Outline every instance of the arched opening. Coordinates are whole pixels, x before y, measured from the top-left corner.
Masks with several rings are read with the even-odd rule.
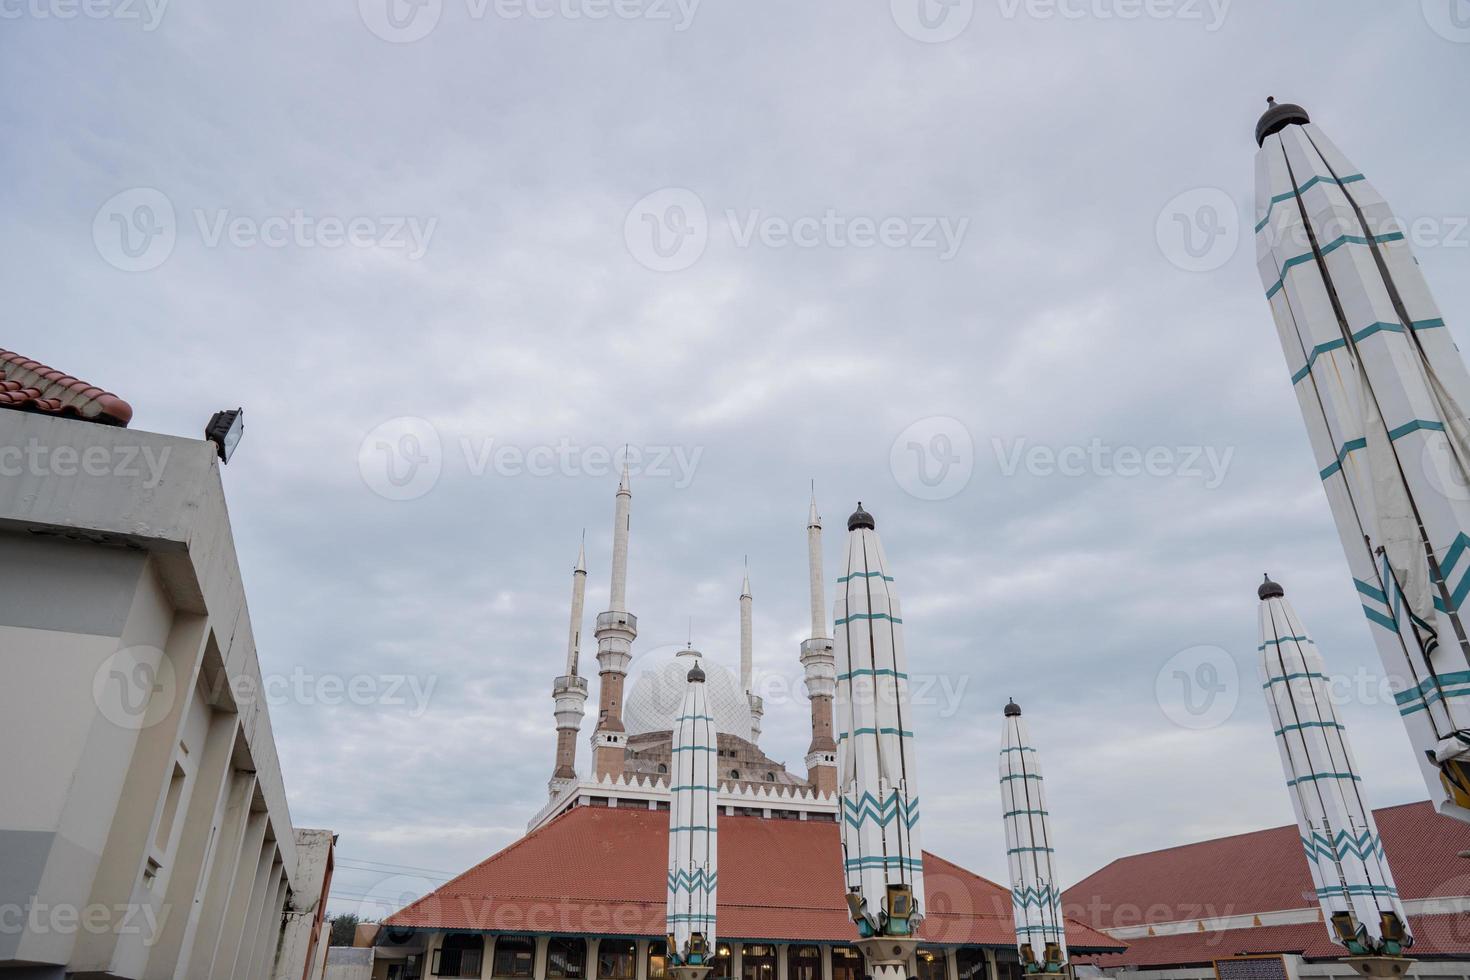
[[[483,936],[465,933],[451,933],[445,937],[443,945],[434,952],[431,971],[436,977],[479,977],[481,973],[481,966],[484,944]]]

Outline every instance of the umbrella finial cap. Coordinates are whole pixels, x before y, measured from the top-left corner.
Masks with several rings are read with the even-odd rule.
[[[1013,699],[1008,699],[1008,703],[1005,707],[1004,712],[1004,717],[1019,717],[1022,713],[1020,706],[1015,703]]]
[[[1280,598],[1284,597],[1284,590],[1281,585],[1271,580],[1268,572],[1263,576],[1264,580],[1258,589],[1258,597],[1263,601],[1273,598]]]
[[[1278,103],[1272,95],[1268,100],[1268,108],[1257,123],[1255,134],[1258,146],[1263,146],[1266,139],[1270,136],[1280,132],[1288,126],[1309,124],[1311,120],[1305,109],[1299,105],[1288,103]]]
[[[875,518],[864,509],[860,500],[856,509],[848,519],[847,526],[849,531],[860,528],[875,529]]]

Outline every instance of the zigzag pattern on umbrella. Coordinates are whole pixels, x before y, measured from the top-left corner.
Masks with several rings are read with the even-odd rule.
[[[1310,838],[1301,838],[1308,860],[1315,862],[1321,857],[1335,861],[1350,857],[1355,857],[1361,860],[1385,857],[1385,850],[1381,838],[1368,831],[1357,837],[1353,837],[1345,831],[1340,831],[1334,840],[1330,840],[1325,834],[1314,832]]]
[[[669,887],[675,891],[706,892],[714,891],[717,886],[718,872],[708,872],[703,869],[697,869],[692,872],[688,872],[681,870],[668,876]]]
[[[1027,886],[1012,889],[1013,905],[1024,908],[1034,906],[1040,908],[1050,908],[1055,906],[1061,895],[1049,884],[1039,888]]]
[[[870,820],[881,826],[886,826],[901,814],[904,825],[912,829],[919,821],[919,801],[917,797],[905,805],[896,788],[886,801],[880,802],[873,794],[865,792],[855,800],[842,797],[843,819],[854,828]]]

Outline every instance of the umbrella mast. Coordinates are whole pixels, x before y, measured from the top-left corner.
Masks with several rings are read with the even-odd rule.
[[[1261,644],[1259,649],[1261,680],[1287,784],[1318,901],[1331,939],[1349,951],[1344,961],[1365,977],[1402,977],[1411,961],[1402,954],[1414,943],[1372,812],[1362,800],[1361,784],[1344,725],[1339,720],[1330,696],[1324,660],[1286,599],[1283,588],[1268,577],[1259,588]]]
[[[1068,972],[1068,955],[1061,909],[1061,887],[1054,868],[1054,852],[1038,754],[1032,745],[1020,707],[1012,701],[1005,706],[1000,764],[1000,785],[1018,953],[1027,974],[1060,974]],[[1038,960],[1036,950],[1039,945],[1043,956]]]
[[[1470,622],[1463,607],[1470,589],[1470,378],[1389,204],[1314,124],[1300,106],[1272,102],[1256,128],[1257,261],[1326,492],[1366,618],[1395,697],[1431,797],[1441,813],[1470,821]]]
[[[925,911],[916,764],[900,607],[873,518],[860,504],[848,520],[847,550],[834,609],[840,825],[849,910],[859,936],[857,944],[867,959],[873,980],[902,980],[914,972],[915,930]]]
[[[717,741],[713,717],[707,702],[704,673],[697,659],[687,674],[686,688],[672,736],[671,799],[669,814],[669,854],[666,914],[667,949],[671,973],[678,980],[703,980],[709,973],[716,940],[716,908],[718,868]],[[691,650],[680,655],[698,657],[698,653]]]

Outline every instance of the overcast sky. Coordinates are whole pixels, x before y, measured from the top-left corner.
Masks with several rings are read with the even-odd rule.
[[[1292,820],[1256,674],[1257,582],[1270,570],[1353,693],[1342,708],[1374,804],[1426,796],[1390,703],[1318,480],[1253,257],[1253,127],[1268,94],[1301,103],[1407,219],[1422,219],[1417,253],[1459,342],[1470,340],[1469,5],[1465,0],[1236,0],[872,0],[467,0],[204,3],[199,0],[0,0],[0,281],[8,316],[1,344],[121,394],[135,407],[134,427],[196,437],[213,410],[245,405],[247,434],[224,478],[263,671],[280,680],[272,715],[294,823],[341,832],[335,909],[455,874],[514,840],[545,801],[554,743],[550,680],[563,668],[570,567],[587,528],[589,621],[607,602],[614,486],[608,455],[626,443],[636,452],[629,602],[640,623],[634,674],[686,639],[734,668],[742,556],[749,555],[767,752],[800,773],[809,732],[797,655],[807,631],[804,522],[811,479],[827,522],[828,603],[848,515],[858,498],[874,513],[902,595],[910,669],[932,679],[917,718],[926,848],[997,880],[1005,877],[996,760],[1003,703],[1022,703],[1044,763],[1062,874],[1070,882],[1125,854]],[[362,868],[371,862],[427,871],[400,881]],[[590,710],[577,760],[589,767]],[[329,685],[357,678],[355,699]]]

